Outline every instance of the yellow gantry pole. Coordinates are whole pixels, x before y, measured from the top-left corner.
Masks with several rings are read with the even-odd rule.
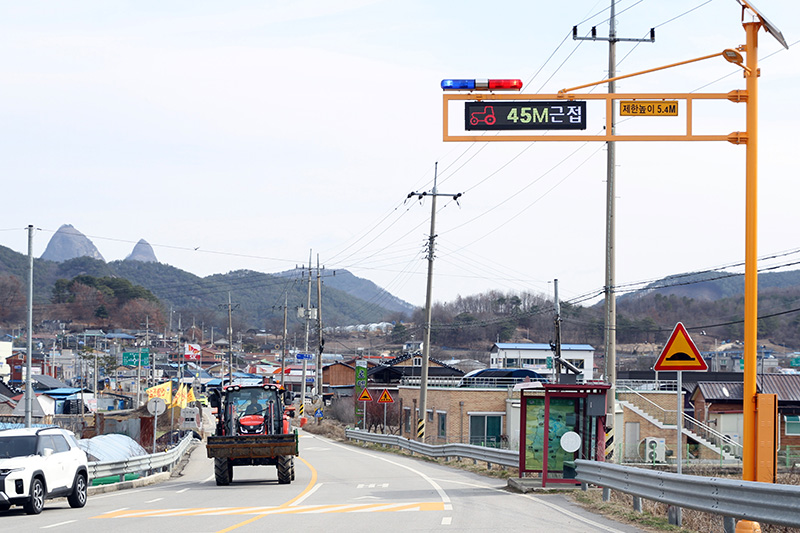
[[[746,34],[746,43],[744,48],[746,55],[746,65],[750,72],[745,71],[747,96],[746,107],[746,200],[745,227],[744,354],[743,409],[743,480],[756,481],[756,455],[758,440],[758,430],[756,410],[757,376],[757,299],[758,295],[757,250],[757,175],[758,81],[758,31],[761,26],[760,22],[743,23]]]

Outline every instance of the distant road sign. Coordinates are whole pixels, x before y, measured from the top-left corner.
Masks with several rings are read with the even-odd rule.
[[[362,392],[360,396],[358,397],[358,401],[363,402],[371,402],[372,398],[370,394],[368,389],[365,388]]]
[[[620,116],[678,116],[678,101],[624,101],[620,100]]]
[[[384,389],[381,394],[378,400],[378,403],[393,403],[394,401],[389,392],[387,389]]]
[[[313,355],[311,354],[298,353],[296,356],[296,359],[299,360],[311,360],[313,357]]]
[[[706,364],[682,323],[678,322],[655,365],[653,370],[660,371],[706,371],[708,368]]]
[[[138,365],[139,363],[139,352],[123,352],[122,356],[122,364],[127,366]],[[141,357],[142,355],[141,362],[142,365],[149,365],[149,353],[142,350]]]
[[[800,357],[794,357],[796,358],[792,358],[790,364],[791,367],[800,367]]]

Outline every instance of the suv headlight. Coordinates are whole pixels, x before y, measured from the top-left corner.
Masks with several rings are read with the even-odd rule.
[[[18,467],[16,468],[10,468],[0,469],[0,475],[6,476],[11,473],[16,472],[24,471],[26,469],[22,467]]]

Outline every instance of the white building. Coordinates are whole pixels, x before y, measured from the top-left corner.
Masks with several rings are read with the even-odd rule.
[[[552,358],[554,354],[549,344],[529,343],[495,343],[490,350],[490,368],[527,368],[535,371],[550,380],[553,376],[554,369],[548,367],[548,358]],[[585,381],[593,379],[594,349],[590,344],[561,344],[561,357],[583,371],[579,378]]]

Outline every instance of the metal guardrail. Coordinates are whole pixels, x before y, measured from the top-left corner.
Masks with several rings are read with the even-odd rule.
[[[643,498],[676,506],[733,518],[792,527],[800,527],[800,486],[775,484],[729,479],[682,475],[669,472],[657,471],[586,460],[576,460],[577,479],[584,483],[590,483]]]
[[[176,464],[182,457],[191,443],[193,436],[189,433],[173,448],[168,451],[154,454],[139,456],[130,458],[123,461],[111,462],[88,462],[90,480],[111,476],[159,470],[165,468],[170,468]]]
[[[515,450],[507,450],[457,443],[438,445],[430,445],[395,435],[377,434],[355,429],[347,429],[345,432],[346,438],[361,441],[393,446],[430,457],[458,457],[484,461],[488,463],[511,467],[519,466],[519,452]]]

